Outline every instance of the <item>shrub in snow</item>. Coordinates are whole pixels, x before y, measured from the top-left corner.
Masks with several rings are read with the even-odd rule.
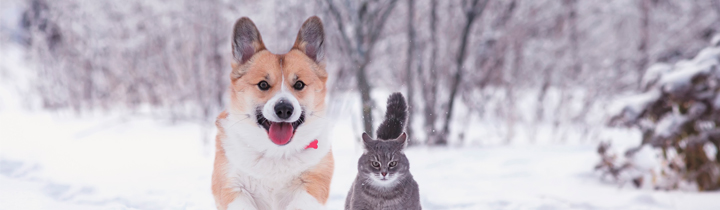
[[[656,64],[648,68],[642,80],[641,86],[644,92],[618,101],[614,109],[614,115],[610,121],[610,125],[636,128],[642,131],[642,140],[640,145],[630,148],[621,155],[612,152],[610,143],[602,142],[598,149],[602,161],[595,167],[606,175],[610,175],[616,180],[623,182],[631,181],[638,187],[649,185],[656,189],[677,189],[682,187],[695,185],[699,191],[720,190],[720,126],[720,43],[714,41],[712,46],[705,48],[692,59],[679,61],[673,65],[667,64]]]

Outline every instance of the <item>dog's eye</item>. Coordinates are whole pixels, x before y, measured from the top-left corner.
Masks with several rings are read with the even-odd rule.
[[[372,166],[378,168],[376,167],[380,167],[380,163],[376,161],[372,161],[371,164]]]
[[[397,161],[393,161],[388,164],[390,165],[388,166],[393,167],[397,166]]]
[[[263,90],[268,90],[270,87],[270,85],[265,81],[260,81],[262,82],[258,83],[258,87],[259,89],[265,91]]]
[[[305,83],[304,83],[301,81],[297,81],[293,86],[293,88],[297,90],[301,90],[306,86]]]

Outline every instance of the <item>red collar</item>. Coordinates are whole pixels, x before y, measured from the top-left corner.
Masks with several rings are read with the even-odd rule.
[[[304,148],[306,149],[311,149],[309,148],[316,149],[318,148],[318,141],[317,139],[315,140],[310,143],[309,144],[309,145]]]

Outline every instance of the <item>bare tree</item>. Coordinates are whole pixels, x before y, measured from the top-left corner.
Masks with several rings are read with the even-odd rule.
[[[581,71],[581,62],[579,52],[579,34],[577,24],[577,0],[564,0],[564,4],[567,8],[567,16],[569,29],[570,55],[572,57],[571,72],[573,73],[571,77],[572,79],[576,79],[579,75]]]
[[[454,102],[458,92],[458,88],[462,80],[463,72],[463,64],[466,58],[468,41],[473,23],[479,16],[481,16],[489,0],[465,0],[462,5],[463,13],[466,21],[461,34],[462,37],[460,43],[456,60],[456,71],[451,83],[449,99],[441,136],[433,143],[437,145],[447,145],[449,134],[449,125],[452,118]]]
[[[416,49],[416,35],[414,19],[415,13],[415,0],[407,0],[408,5],[408,15],[407,28],[408,40],[407,55],[405,70],[406,77],[405,82],[407,89],[408,112],[408,116],[406,130],[407,134],[409,137],[408,141],[411,146],[417,143],[417,139],[413,134],[413,127],[412,129],[414,111],[415,107],[414,94],[414,81],[412,69],[417,53],[415,53]],[[420,66],[416,67],[420,69]]]
[[[424,127],[426,134],[427,143],[431,143],[436,137],[436,118],[437,120],[436,110],[438,86],[437,71],[437,65],[436,65],[438,54],[437,26],[438,18],[438,0],[431,0],[430,10],[430,50],[429,48],[430,54],[428,67],[424,74],[418,74],[422,80],[422,90],[423,90],[422,94],[424,103],[424,118],[425,122]]]
[[[360,92],[362,107],[364,129],[368,134],[372,135],[373,131],[373,120],[372,116],[373,102],[371,95],[372,87],[368,80],[367,73],[368,64],[371,62],[373,49],[378,41],[386,23],[398,0],[374,1],[369,0],[359,1],[344,0],[338,4],[333,0],[326,0],[327,6],[327,13],[333,20],[339,32],[341,42],[339,47],[342,53],[350,59],[351,65],[349,69],[355,70],[357,86]],[[347,26],[353,29],[347,31]]]

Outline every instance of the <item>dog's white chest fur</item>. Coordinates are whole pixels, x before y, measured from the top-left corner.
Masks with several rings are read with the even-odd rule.
[[[330,142],[324,135],[325,122],[321,120],[306,123],[299,127],[290,143],[280,146],[273,143],[268,137],[267,132],[250,119],[231,115],[226,119],[220,122],[227,136],[221,142],[228,160],[227,175],[232,187],[242,193],[251,195],[251,201],[257,209],[286,209],[288,205],[297,199],[307,199],[299,196],[304,190],[300,178],[301,174],[319,163],[322,158],[330,151]],[[305,149],[313,140],[318,140],[317,149],[311,148]],[[229,205],[227,209],[231,209],[233,205]]]

